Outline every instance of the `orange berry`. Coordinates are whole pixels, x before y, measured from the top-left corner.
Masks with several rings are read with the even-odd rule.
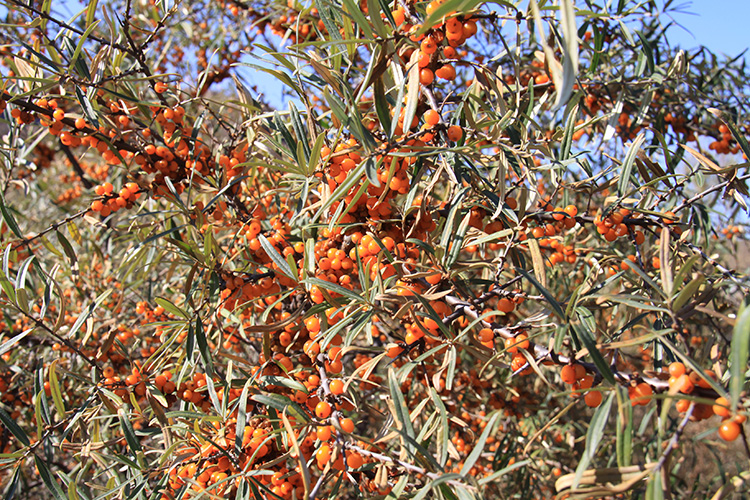
[[[448,128],[447,133],[448,139],[453,142],[458,142],[463,136],[463,130],[458,125],[453,125]]]
[[[571,204],[572,205],[569,205],[564,208],[564,212],[570,217],[574,217],[578,214],[578,210],[576,206]]]
[[[442,79],[450,81],[454,80],[456,77],[456,72],[454,67],[450,64],[446,64],[441,67],[435,71],[435,76]]]
[[[404,349],[401,347],[397,345],[392,345],[394,346],[389,347],[387,351],[387,357],[392,358],[392,359],[397,357],[398,356],[402,353]]]
[[[741,431],[740,425],[735,422],[731,420],[724,420],[719,428],[718,433],[721,438],[726,441],[733,441],[740,435]]]
[[[342,420],[341,418],[340,424],[342,431],[349,434],[353,432],[355,429],[355,425],[351,419],[347,418],[343,418]]]
[[[360,468],[364,464],[364,460],[362,456],[358,453],[352,452],[347,453],[347,466],[351,469],[356,469]]]
[[[424,113],[423,117],[427,125],[433,126],[439,123],[441,118],[439,112],[435,110],[431,109]]]
[[[688,394],[692,393],[694,387],[694,383],[692,382],[687,374],[684,374],[674,378],[674,383],[670,383],[670,387],[673,391]],[[672,382],[672,379],[669,380]]]
[[[318,418],[323,419],[328,418],[331,414],[331,406],[327,402],[321,401],[315,406],[315,413]]]
[[[715,403],[712,408],[714,413],[718,416],[723,417],[721,418],[726,418],[730,416],[730,409],[729,411],[730,404],[728,400],[724,397],[720,397],[716,399]]]
[[[665,217],[661,220],[666,224],[674,224],[678,222],[678,218],[675,214],[675,213],[671,211],[668,211],[664,213]]]
[[[686,370],[684,364],[680,362],[674,362],[669,365],[668,370],[671,377],[678,377],[686,373]]]
[[[577,379],[575,365],[564,365],[561,370],[561,378],[564,383],[571,384],[575,383]]]
[[[344,383],[342,380],[338,379],[332,379],[329,385],[331,392],[335,395],[342,395],[344,392]]]
[[[316,458],[319,463],[324,463],[328,462],[331,456],[331,449],[329,445],[323,443],[320,447],[316,453]]]
[[[486,328],[484,328],[479,331],[478,337],[481,342],[489,342],[493,340],[494,338],[494,333],[492,329]]]
[[[425,86],[431,85],[434,80],[434,75],[433,71],[427,68],[423,68],[420,72],[420,83]]]
[[[586,405],[593,408],[597,407],[601,404],[603,397],[601,391],[588,391],[584,397],[584,401]]]
[[[430,35],[421,42],[420,47],[421,52],[425,54],[433,54],[437,49],[437,45],[434,39]]]
[[[515,303],[511,300],[507,298],[503,298],[498,301],[497,309],[500,311],[507,314],[512,312],[515,308]]]
[[[316,433],[317,439],[321,441],[327,441],[331,438],[332,434],[331,430],[331,426],[325,425],[317,428]]]

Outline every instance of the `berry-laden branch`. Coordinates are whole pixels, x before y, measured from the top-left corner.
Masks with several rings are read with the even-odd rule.
[[[503,4],[401,0],[298,3],[221,0],[192,3],[100,0],[68,21],[47,3],[30,7],[13,0],[4,13],[5,46],[0,47],[3,178],[3,284],[0,330],[0,480],[8,495],[99,497],[123,495],[121,478],[138,479],[127,492],[160,500],[263,497],[285,500],[351,498],[546,498],[583,493],[623,497],[710,498],[724,473],[739,475],[734,457],[746,450],[748,331],[743,311],[748,245],[739,208],[746,199],[750,81],[742,64],[704,51],[677,51],[663,25],[673,6],[623,0],[613,12],[585,10],[575,2],[539,2],[538,13]],[[725,470],[711,471],[701,452],[708,445],[720,455]],[[679,460],[681,475],[700,462],[702,476],[689,484],[673,473]],[[579,492],[561,491],[576,475],[555,481],[565,470],[581,477]],[[692,446],[684,446],[692,421],[703,421]],[[58,230],[61,249],[45,239]],[[627,30],[639,34],[636,52]]]

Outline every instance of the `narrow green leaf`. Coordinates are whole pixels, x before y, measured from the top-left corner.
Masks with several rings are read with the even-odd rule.
[[[741,313],[735,324],[729,356],[730,366],[730,375],[729,390],[731,398],[732,411],[735,411],[738,405],[740,395],[746,381],[745,373],[747,372],[748,357],[750,354],[750,307],[745,307]]]
[[[94,128],[99,128],[99,123],[98,116],[93,107],[90,101],[83,91],[76,84],[75,88],[75,92],[84,114],[88,122],[92,124]]]
[[[618,466],[623,467],[631,465],[632,457],[633,419],[633,407],[626,389],[620,386],[615,386],[618,405],[618,422],[616,432],[616,442],[617,460]]]
[[[2,407],[0,407],[0,419],[5,427],[22,443],[26,446],[30,446],[30,442],[28,437],[25,433],[18,425]]]
[[[619,196],[624,196],[626,193],[630,183],[632,170],[639,151],[646,137],[644,133],[640,133],[636,138],[631,145],[621,167],[620,176],[618,180],[617,190]]]
[[[440,424],[437,429],[437,460],[441,467],[444,467],[447,462],[448,457],[448,445],[450,438],[451,440],[449,429],[447,412],[442,400],[436,390],[432,387],[430,387],[430,393],[439,416]]]
[[[576,315],[580,322],[572,322],[573,329],[572,330],[587,349],[592,359],[602,375],[609,383],[614,384],[615,382],[614,376],[609,365],[603,357],[597,348],[595,339],[593,333],[585,324],[581,316],[581,310],[588,311],[582,308],[576,308]]]
[[[249,386],[252,382],[252,379],[248,379],[244,385],[238,401],[235,444],[235,450],[239,456],[241,452],[246,422],[248,391]]]
[[[84,323],[93,313],[112,293],[115,289],[108,289],[97,297],[97,299],[91,304],[80,314],[67,334],[67,338],[72,338]]]
[[[61,420],[66,418],[66,411],[59,382],[56,371],[57,359],[50,364],[48,371],[48,377],[50,385],[50,389],[54,404]]]
[[[19,227],[9,208],[6,204],[4,196],[0,192],[0,212],[7,225],[18,238],[24,239]]]
[[[56,500],[68,500],[61,488],[57,481],[53,476],[46,462],[42,460],[38,455],[34,455],[34,457],[37,469],[43,481]]]
[[[32,332],[33,332],[33,328],[30,328],[17,335],[5,341],[0,347],[0,356],[1,356],[10,350],[14,345],[27,336]]]
[[[358,26],[362,29],[364,36],[370,38],[374,38],[374,34],[370,25],[359,6],[354,4],[353,0],[343,0],[343,5],[345,12],[351,16]]]
[[[286,276],[296,281],[297,279],[289,265],[283,257],[273,245],[268,240],[264,235],[261,234],[257,236],[260,243],[266,253],[276,265],[279,271]]]
[[[190,315],[185,311],[171,302],[167,299],[162,297],[155,297],[154,300],[157,304],[161,305],[165,310],[174,315],[189,319]]]
[[[199,315],[196,318],[194,325],[194,332],[199,351],[201,355],[206,371],[209,375],[213,375],[213,367],[211,354],[206,335],[203,323]]]
[[[310,420],[307,414],[298,404],[287,397],[276,394],[258,394],[252,396],[251,399],[257,402],[280,411],[286,410],[288,413],[296,418],[306,422]]]
[[[415,436],[413,427],[410,418],[410,413],[401,390],[401,386],[396,377],[396,373],[393,367],[391,366],[388,371],[388,382],[390,395],[394,405],[396,413],[395,416],[405,434],[413,438]],[[408,442],[406,444],[407,449],[411,448]]]
[[[562,319],[566,318],[564,311],[559,303],[546,288],[545,288],[529,273],[524,269],[516,266],[515,270],[522,275],[533,284],[536,289],[545,297],[545,299],[550,305],[555,313]]]
[[[615,395],[613,391],[609,396],[597,409],[590,422],[586,438],[586,446],[576,470],[576,475],[570,490],[576,490],[583,474],[587,469],[591,461],[594,457],[604,434],[604,430],[606,426],[611,408]]]
[[[486,441],[490,434],[494,429],[494,425],[500,415],[500,411],[493,413],[478,440],[473,445],[471,452],[464,462],[460,474],[465,478],[469,472],[479,458],[484,449]]]
[[[142,450],[140,442],[137,437],[125,410],[121,408],[118,412],[118,418],[125,438],[129,448],[135,454]]]
[[[304,282],[318,287],[341,295],[359,303],[366,303],[366,300],[360,295],[353,291],[343,287],[343,286],[333,283],[317,278],[309,278]]]

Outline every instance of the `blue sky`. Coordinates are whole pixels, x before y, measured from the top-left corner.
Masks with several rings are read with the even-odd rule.
[[[750,45],[750,0],[676,0],[675,5],[681,12],[672,14],[672,18],[684,28],[673,26],[668,33],[669,40],[675,45],[679,45],[683,48],[693,48],[703,44],[714,52],[721,53],[731,56],[737,56]],[[744,58],[750,62],[750,55],[746,54]]]

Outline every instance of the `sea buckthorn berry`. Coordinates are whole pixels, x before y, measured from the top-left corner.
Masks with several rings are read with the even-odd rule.
[[[342,380],[338,379],[332,379],[329,385],[332,394],[337,395],[342,395],[344,392],[344,383]]]
[[[723,418],[727,418],[731,415],[730,410],[730,404],[728,400],[724,397],[720,397],[715,400],[713,407],[713,412],[718,416]]]
[[[719,428],[718,433],[721,438],[726,441],[734,441],[739,436],[741,432],[741,428],[739,424],[731,420],[726,420],[721,423]]]
[[[427,54],[433,54],[437,49],[437,44],[432,36],[428,36],[421,42],[420,47],[421,52]]]
[[[453,125],[448,128],[447,133],[448,139],[453,142],[459,142],[463,136],[463,130],[458,125]]]
[[[396,26],[397,27],[401,26],[405,21],[405,12],[404,8],[399,6],[397,9],[391,12],[392,15]]]
[[[351,419],[347,418],[343,418],[340,422],[341,430],[346,433],[348,433],[348,434],[353,432],[355,428],[355,424],[354,423]]]
[[[680,362],[674,362],[669,365],[668,370],[671,377],[678,377],[686,373],[686,370],[684,364]]]
[[[689,408],[690,404],[691,404],[689,400],[685,399],[680,399],[675,405],[675,407],[678,412],[682,413],[686,412]]]
[[[644,382],[641,382],[634,387],[630,395],[631,397],[631,402],[633,406],[638,405],[647,405],[653,392],[653,390],[650,385]]]
[[[499,300],[498,303],[497,308],[499,311],[507,314],[512,312],[515,308],[515,303],[508,298],[504,297]]]
[[[326,425],[321,426],[317,427],[316,432],[317,439],[321,441],[327,441],[331,438],[332,434],[330,426]]]
[[[576,373],[576,369],[574,365],[564,365],[561,370],[561,378],[564,383],[573,385],[572,384],[576,382],[577,378]]]
[[[688,375],[684,373],[678,377],[674,377],[670,378],[670,391],[674,392],[678,392],[686,394],[691,394],[694,388],[694,383],[690,379]],[[673,379],[675,381],[672,383]]]
[[[664,213],[664,216],[662,220],[663,220],[664,224],[675,224],[680,221],[679,220],[679,219],[673,211],[668,211]]]
[[[597,390],[593,391],[590,391],[586,393],[584,397],[584,401],[586,405],[592,408],[597,407],[601,404],[603,397],[601,392]]]
[[[564,212],[570,217],[574,217],[578,214],[578,210],[576,206],[574,205],[569,205],[564,208]]]
[[[404,350],[403,348],[397,345],[393,345],[387,349],[387,356],[390,358],[395,358],[401,354]]]
[[[488,328],[484,328],[479,331],[478,337],[481,342],[488,342],[494,339],[494,334],[493,330]]]
[[[423,117],[425,121],[425,123],[431,126],[437,125],[440,121],[440,115],[438,111],[430,109],[424,113]]]
[[[347,466],[351,469],[359,469],[364,464],[364,460],[362,456],[358,453],[354,452],[349,452],[347,455]]]
[[[327,402],[321,401],[316,405],[315,409],[315,413],[318,418],[323,419],[328,418],[331,414],[331,406]]]
[[[435,72],[435,76],[442,79],[449,81],[453,81],[456,77],[456,71],[453,65],[447,64],[439,68]]]
[[[425,86],[431,85],[434,81],[435,76],[432,70],[426,68],[420,69],[420,83]]]
[[[329,461],[331,456],[331,449],[329,445],[323,443],[320,447],[316,453],[316,458],[319,463],[324,463]]]

